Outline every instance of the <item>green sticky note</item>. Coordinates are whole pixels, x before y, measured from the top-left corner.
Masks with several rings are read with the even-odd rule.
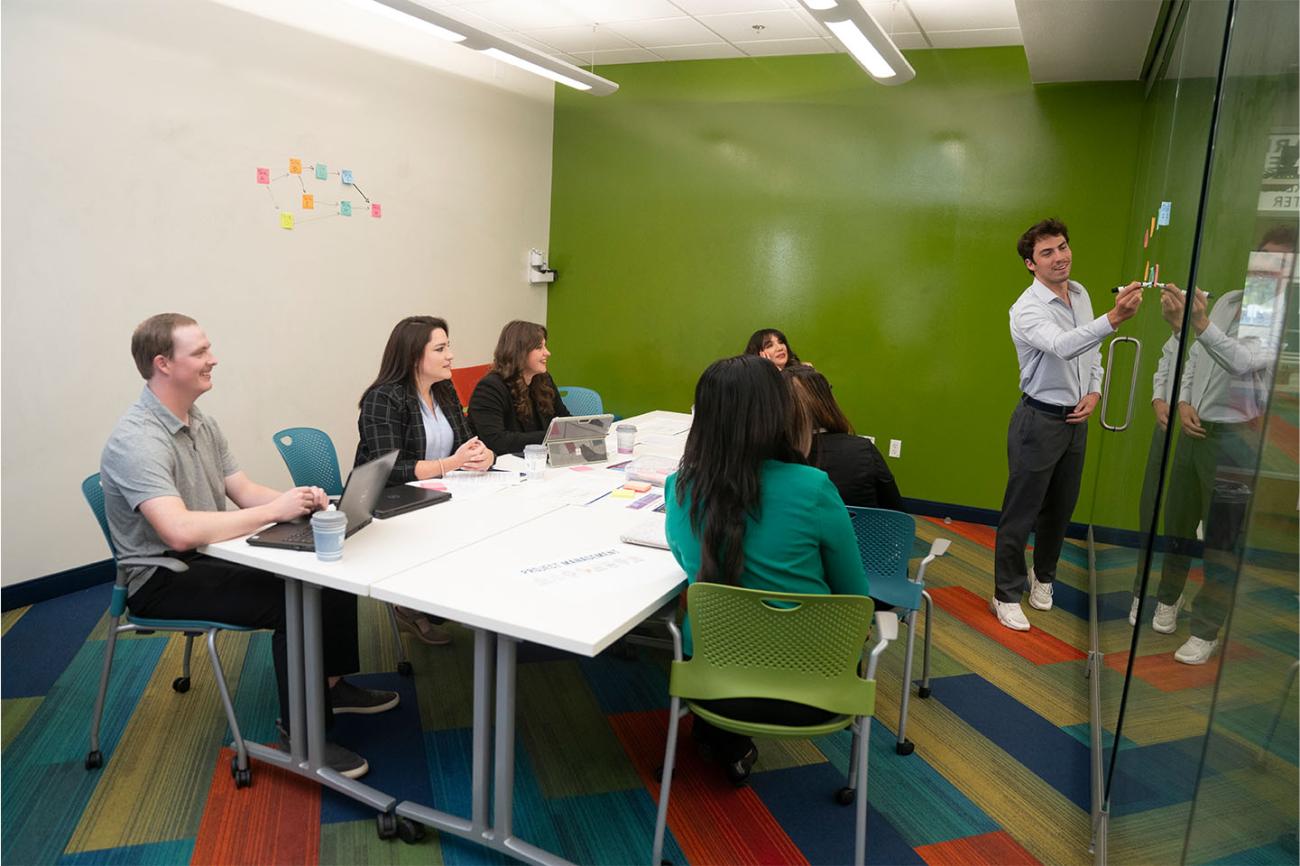
[[[327,164],[317,163],[315,165],[315,177],[319,180],[326,180],[328,176]]]
[[[350,201],[340,201],[339,211],[342,216],[349,217],[352,215],[352,206]]]

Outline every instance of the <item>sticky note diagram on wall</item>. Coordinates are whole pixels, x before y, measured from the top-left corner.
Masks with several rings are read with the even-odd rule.
[[[305,160],[299,157],[290,157],[288,161],[288,169],[284,173],[273,176],[270,168],[257,166],[255,175],[257,184],[266,188],[280,228],[291,230],[304,224],[338,216],[352,217],[354,207],[360,207],[363,215],[368,207],[370,216],[376,219],[383,217],[381,204],[373,201],[356,184],[353,169],[330,170],[326,162]],[[281,189],[285,183],[291,188],[287,191]],[[350,195],[348,199],[342,199],[340,194]]]

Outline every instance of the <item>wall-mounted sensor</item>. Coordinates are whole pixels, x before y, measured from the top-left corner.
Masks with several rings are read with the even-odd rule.
[[[540,284],[553,282],[558,276],[558,272],[548,267],[544,253],[536,249],[532,249],[529,253],[528,282],[532,284]]]

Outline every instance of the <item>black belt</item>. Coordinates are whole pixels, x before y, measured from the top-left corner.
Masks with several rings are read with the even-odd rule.
[[[1074,406],[1060,406],[1044,402],[1031,397],[1026,394],[1022,394],[1022,401],[1030,407],[1046,413],[1061,417],[1066,417],[1074,411]]]

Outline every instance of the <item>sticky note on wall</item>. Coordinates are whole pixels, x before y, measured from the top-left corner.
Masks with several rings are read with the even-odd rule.
[[[317,163],[315,165],[315,177],[319,180],[326,180],[328,176],[327,164]]]
[[[307,210],[314,209],[314,195],[306,193],[302,195],[302,209]]]
[[[352,215],[352,206],[350,201],[341,201],[339,207],[339,212],[342,216],[349,217]]]
[[[284,229],[293,229],[294,225],[294,218],[292,212],[282,211],[280,214],[280,226]]]
[[[257,184],[269,184],[270,180],[269,172],[269,168],[259,167],[256,170]]]
[[[371,216],[374,218],[382,218],[382,209],[380,203],[371,203]]]
[[[1157,226],[1169,226],[1171,218],[1171,210],[1172,202],[1165,201],[1161,203],[1158,213],[1157,220]]]
[[[353,183],[353,174],[351,170],[343,169],[341,172],[341,179],[343,184],[347,184],[349,185]]]
[[[301,175],[302,171],[302,163],[300,158],[290,158],[289,163],[289,174],[297,174]]]

